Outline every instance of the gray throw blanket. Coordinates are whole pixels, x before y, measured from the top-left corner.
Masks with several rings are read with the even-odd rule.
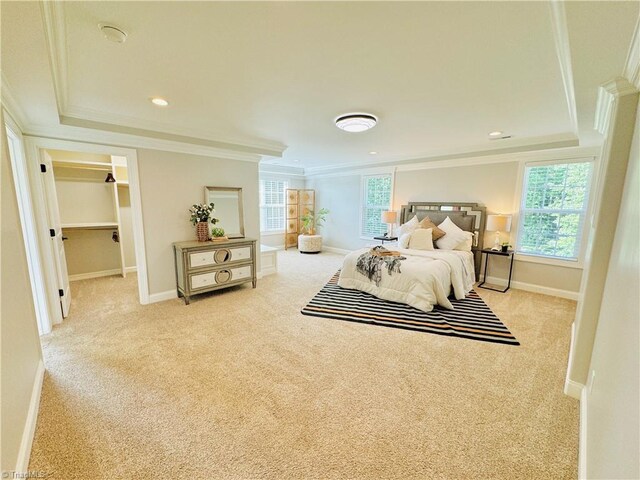
[[[400,262],[406,258],[381,246],[376,246],[369,251],[359,256],[356,265],[356,270],[361,274],[367,277],[370,281],[374,281],[378,287],[382,276],[382,269],[386,266],[389,276],[393,273],[401,273],[400,268]]]

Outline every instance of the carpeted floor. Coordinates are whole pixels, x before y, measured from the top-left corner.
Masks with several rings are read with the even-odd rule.
[[[478,478],[559,479],[577,477],[578,402],[563,395],[562,389],[575,302],[515,290],[504,294],[478,289],[479,294],[521,343],[516,347],[300,315],[300,310],[320,289],[340,266],[342,257],[328,253],[309,256],[279,251],[279,273],[259,281],[257,290],[244,287],[193,298],[190,307],[177,300],[142,307],[137,304],[136,276],[97,279],[73,283],[72,316],[43,339],[46,373],[30,468],[58,479],[186,478],[191,479],[464,479]]]

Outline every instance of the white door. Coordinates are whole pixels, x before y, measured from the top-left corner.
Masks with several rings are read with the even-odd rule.
[[[58,288],[63,318],[66,318],[69,314],[71,296],[66,259],[63,242],[63,238],[54,177],[51,158],[47,152],[43,150],[42,155],[41,169],[44,187],[46,202],[47,217],[49,221],[49,226],[52,244],[52,250],[57,273]]]

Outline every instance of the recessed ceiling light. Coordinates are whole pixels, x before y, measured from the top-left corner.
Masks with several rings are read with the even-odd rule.
[[[116,43],[124,43],[127,37],[127,33],[122,29],[112,25],[102,23],[98,25],[98,26],[105,38],[110,41]]]
[[[335,123],[338,128],[351,133],[363,132],[372,128],[377,124],[377,119],[374,115],[365,113],[352,113],[342,115],[335,119]]]
[[[488,135],[490,137],[499,137],[503,135],[503,132],[501,131],[491,131],[493,132],[489,132]]]
[[[158,97],[154,97],[149,100],[152,102],[152,103],[158,106],[168,106],[169,104],[170,103],[166,100],[162,98]]]
[[[376,155],[379,153],[376,151],[372,151],[368,152],[370,155]]]

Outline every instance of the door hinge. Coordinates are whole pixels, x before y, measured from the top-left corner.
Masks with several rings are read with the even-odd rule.
[[[64,291],[63,289],[59,289],[59,296],[62,297],[64,296]]]
[[[53,229],[49,229],[49,232],[51,237],[55,237],[55,230]]]
[[[40,164],[40,167],[41,173],[46,173],[47,169],[46,165],[44,164]]]

